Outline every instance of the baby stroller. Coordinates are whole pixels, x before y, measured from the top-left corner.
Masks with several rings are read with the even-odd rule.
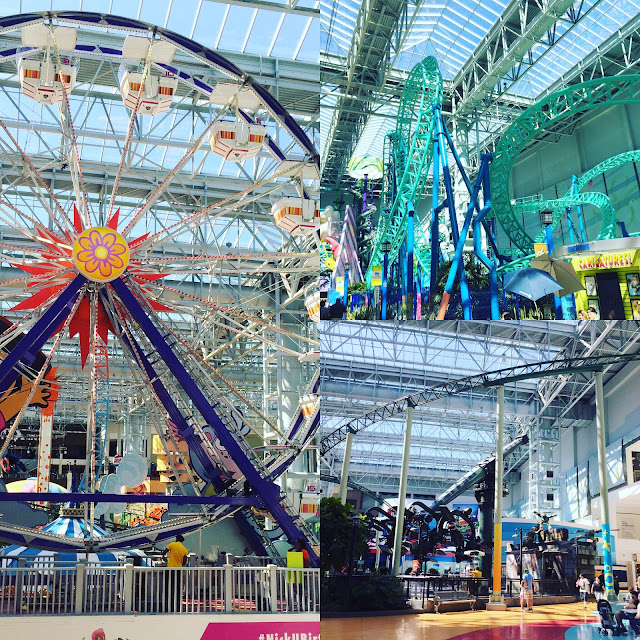
[[[611,630],[613,636],[619,636],[620,632],[617,627],[617,623],[614,617],[611,605],[606,599],[601,599],[597,601],[597,608],[601,623],[600,633],[603,635],[608,635],[608,631]]]

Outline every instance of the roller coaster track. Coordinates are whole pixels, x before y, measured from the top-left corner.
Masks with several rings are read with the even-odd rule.
[[[535,201],[524,203],[516,203],[513,207],[516,213],[528,213],[542,209],[554,209],[554,215],[553,229],[561,222],[566,207],[585,204],[591,204],[599,208],[602,214],[602,224],[598,239],[613,237],[616,223],[615,211],[609,198],[604,194],[594,192],[580,193],[593,178],[625,164],[640,161],[640,149],[616,155],[605,160],[583,174],[577,181],[577,194],[572,194],[571,190],[561,198],[555,200]],[[535,255],[531,254],[505,264],[497,269],[504,273],[527,266]],[[535,238],[535,242],[545,242],[545,231],[543,228]],[[560,211],[557,216],[556,211]]]
[[[388,210],[383,204],[365,280],[370,283],[372,266],[382,264],[382,242],[390,241],[389,262],[395,261],[406,235],[409,206],[418,201],[422,193],[432,158],[432,148],[434,124],[433,107],[442,103],[443,95],[442,77],[435,58],[429,56],[413,68],[408,78],[403,91],[396,129],[391,141],[392,147],[391,152],[395,169],[394,179],[396,184],[395,197]],[[422,265],[425,252],[421,251],[415,253]],[[428,267],[428,260],[422,267]],[[419,221],[415,227],[421,227]]]
[[[512,205],[509,196],[509,185],[511,173],[517,157],[536,136],[567,118],[598,108],[621,104],[631,104],[640,102],[640,75],[622,75],[602,78],[571,86],[549,95],[530,107],[515,120],[502,137],[495,152],[490,172],[491,178],[493,211],[498,221],[510,239],[525,255],[532,254],[534,241],[518,219],[517,212]],[[601,229],[599,239],[615,237],[615,215],[611,213],[605,222],[606,212],[601,208],[603,212],[603,225]],[[559,223],[563,215],[562,206],[554,208],[554,226]],[[606,207],[606,203],[602,199],[601,203]],[[535,203],[539,208],[541,203]]]
[[[608,354],[595,356],[561,359],[525,364],[449,381],[399,399],[376,408],[348,421],[324,437],[320,443],[320,454],[324,456],[346,438],[348,432],[356,433],[376,423],[404,413],[409,406],[422,406],[446,397],[458,394],[474,388],[497,386],[520,380],[592,371],[601,371],[606,367],[617,364],[621,364],[640,359],[640,353],[632,354]]]

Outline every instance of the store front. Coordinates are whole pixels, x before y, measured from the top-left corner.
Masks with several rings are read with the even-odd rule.
[[[554,253],[554,257],[569,259],[586,289],[575,294],[578,319],[633,319],[640,320],[640,237],[630,237],[570,245],[561,247]]]

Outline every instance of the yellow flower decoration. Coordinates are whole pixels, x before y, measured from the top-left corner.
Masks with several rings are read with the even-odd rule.
[[[77,238],[73,250],[73,261],[80,272],[92,281],[101,282],[108,282],[117,278],[125,271],[129,260],[129,248],[122,235],[116,231],[105,227],[96,227],[84,230]]]

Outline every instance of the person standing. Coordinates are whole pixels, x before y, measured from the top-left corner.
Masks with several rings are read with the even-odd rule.
[[[165,572],[165,591],[166,611],[174,612],[180,607],[182,596],[180,568],[186,565],[188,555],[188,551],[183,543],[185,538],[181,535],[177,535],[175,541],[168,544],[162,553],[163,559],[168,552],[167,570]]]
[[[595,597],[597,601],[604,597],[604,587],[601,581],[601,577],[597,575],[591,588],[591,592]]]
[[[533,577],[530,573],[528,569],[525,568],[521,583],[521,587],[523,591],[523,602],[526,601],[527,607],[524,611],[533,612],[533,594],[535,587]]]
[[[586,609],[586,603],[587,599],[590,589],[590,583],[588,579],[581,573],[575,585],[579,588],[580,598],[583,603],[583,609]]]

